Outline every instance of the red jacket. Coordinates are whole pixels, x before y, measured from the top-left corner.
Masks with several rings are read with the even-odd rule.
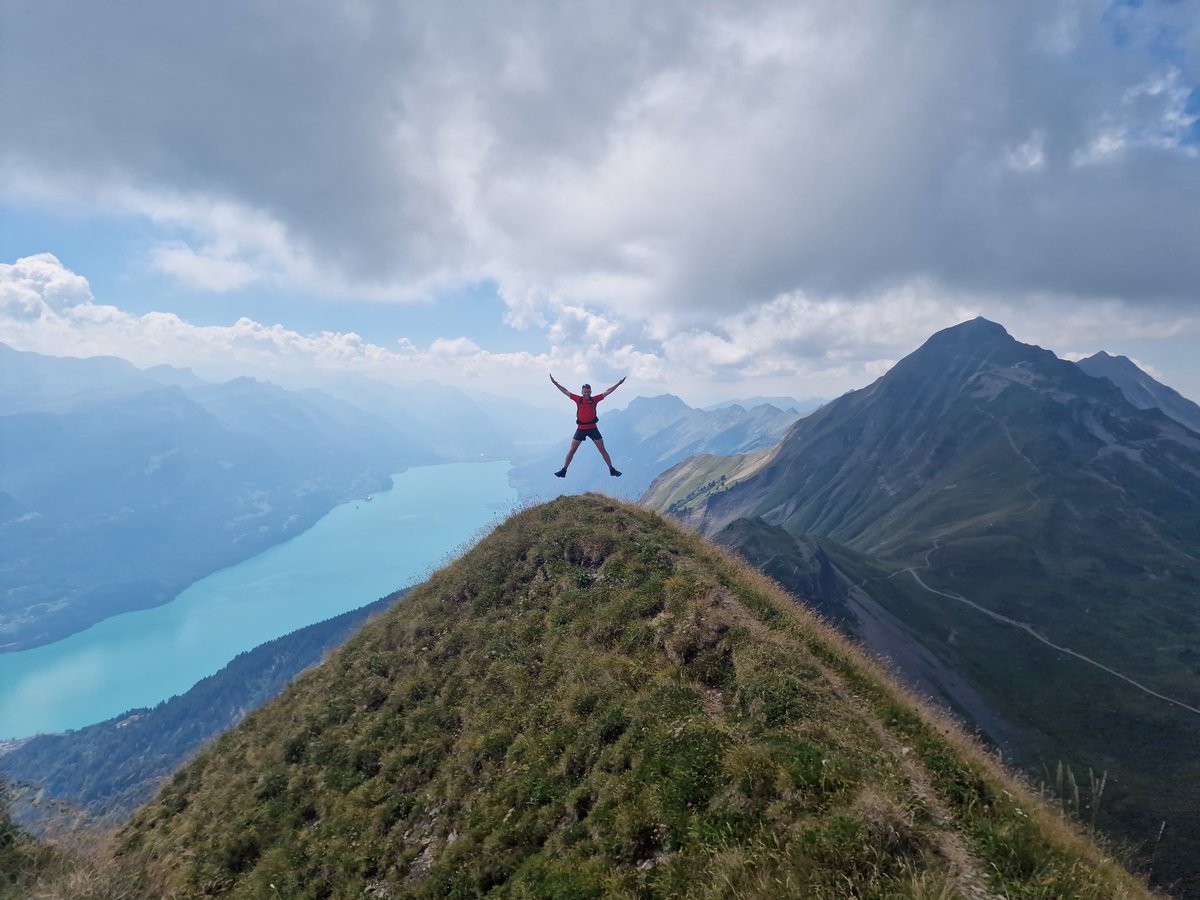
[[[588,398],[569,392],[569,397],[577,404],[577,415],[576,424],[581,429],[588,430],[597,428],[598,418],[596,407],[598,403],[606,397],[607,393],[593,394]]]

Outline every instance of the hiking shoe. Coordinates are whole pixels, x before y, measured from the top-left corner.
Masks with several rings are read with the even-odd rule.
[[[610,475],[614,477],[619,477],[623,474],[615,468],[610,466]]]
[[[567,472],[566,468],[563,468],[554,473],[556,477],[565,478],[566,472]]]

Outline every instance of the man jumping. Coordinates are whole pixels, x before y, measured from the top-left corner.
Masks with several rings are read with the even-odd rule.
[[[611,476],[617,477],[623,474],[613,466],[598,427],[597,404],[618,388],[626,379],[624,377],[605,392],[592,396],[590,384],[582,384],[581,395],[573,394],[555,380],[551,373],[550,380],[561,392],[575,402],[577,409],[576,430],[562,468],[554,474],[561,478],[565,477],[572,459],[580,445],[588,438],[592,440],[608,467]]]

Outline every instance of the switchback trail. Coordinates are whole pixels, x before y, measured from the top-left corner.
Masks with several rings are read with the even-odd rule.
[[[920,587],[934,594],[963,603],[982,613],[995,621],[1015,627],[1027,633],[1041,643],[1057,651],[1064,653],[1102,670],[1147,694],[1167,702],[1195,714],[1200,715],[1200,709],[1156,691],[1114,669],[1069,648],[1053,642],[1035,630],[1032,626],[991,610],[959,594],[935,589],[928,585],[918,573],[917,568],[931,568],[929,556],[939,548],[936,541],[934,548],[927,552],[925,565],[920,567],[911,567],[895,572],[889,578],[901,573],[910,573]]]

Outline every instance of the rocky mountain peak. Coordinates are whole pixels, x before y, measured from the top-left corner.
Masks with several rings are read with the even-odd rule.
[[[1101,351],[1076,363],[1077,367],[1090,376],[1106,380],[1116,386],[1129,402],[1140,409],[1156,409],[1193,431],[1200,432],[1200,406],[1154,378],[1127,357]]]

